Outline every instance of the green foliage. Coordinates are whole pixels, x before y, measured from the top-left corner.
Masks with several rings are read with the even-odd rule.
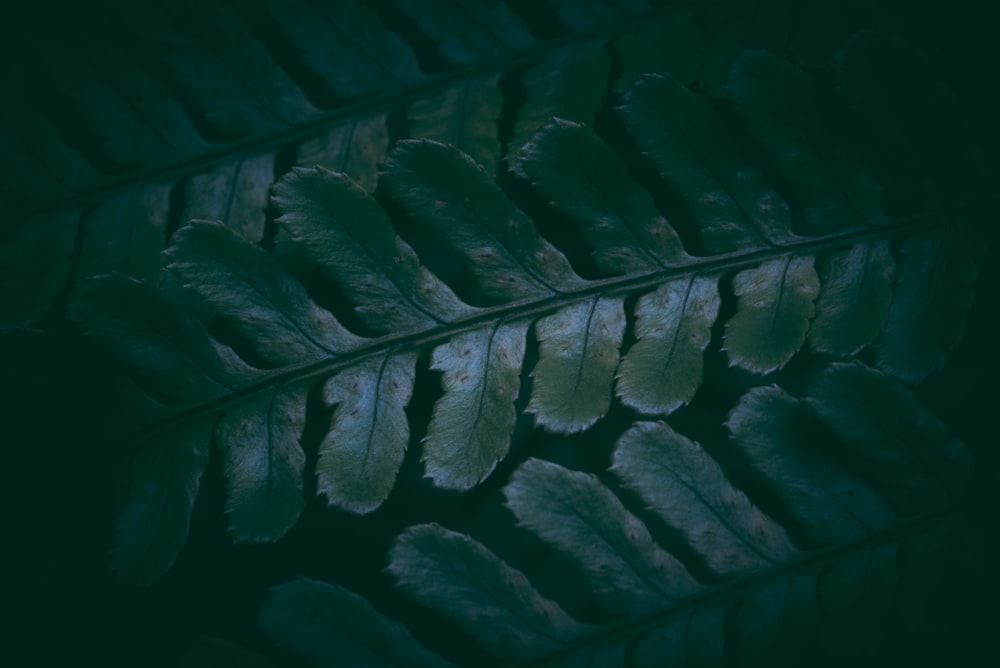
[[[916,50],[898,38],[845,21],[813,44],[797,30],[827,15],[796,6],[797,23],[774,27],[794,2],[686,10],[640,0],[530,3],[380,2],[365,3],[263,2],[122,12],[105,40],[56,28],[39,39],[52,87],[38,104],[68,103],[67,110],[36,115],[17,98],[5,114],[25,135],[0,147],[19,174],[0,188],[0,205],[19,216],[3,233],[3,337],[21,346],[39,331],[71,341],[93,357],[76,371],[34,355],[14,364],[13,387],[65,386],[78,415],[100,406],[112,418],[82,434],[118,484],[105,512],[111,579],[101,591],[143,597],[198,577],[207,562],[236,582],[252,567],[255,578],[224,636],[191,643],[181,661],[290,665],[793,665],[889,652],[926,628],[950,628],[948,595],[972,601],[983,495],[995,460],[968,425],[948,419],[941,394],[961,385],[948,372],[988,266],[982,259],[982,167],[953,124],[962,111]],[[69,57],[79,40],[95,43],[85,62],[124,62],[101,81]],[[86,397],[95,367],[115,395]],[[940,168],[942,155],[958,163],[961,179]],[[145,54],[137,68],[120,51]]]

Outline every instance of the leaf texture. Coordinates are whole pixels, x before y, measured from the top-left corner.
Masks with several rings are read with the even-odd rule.
[[[397,666],[428,668],[441,668],[453,665],[425,650],[401,624],[380,614],[361,597],[345,589],[305,577],[274,587],[259,615],[259,625],[280,645],[321,664],[347,663],[352,666]]]
[[[784,366],[804,342],[820,286],[819,278],[813,266],[813,259],[805,257],[787,257],[768,262],[758,267],[740,272],[733,278],[733,289],[738,298],[737,312],[726,324],[725,343],[731,363],[752,372],[766,374]]]
[[[389,570],[404,589],[419,597],[469,631],[488,649],[504,655],[523,658],[540,655],[561,648],[586,631],[586,627],[567,616],[558,605],[541,597],[522,573],[511,568],[480,544],[465,536],[432,524],[414,526],[400,535],[390,552]]]
[[[640,297],[635,306],[635,342],[623,358],[617,372],[616,393],[623,403],[647,415],[668,414],[692,400],[703,378],[703,354],[711,339],[711,328],[717,316],[720,302],[717,276],[693,276],[689,279],[667,282],[652,292]]]
[[[383,503],[392,489],[409,441],[409,428],[404,410],[412,395],[416,357],[414,353],[388,353],[374,357],[332,376],[324,385],[324,400],[328,406],[336,406],[328,432],[319,447],[319,457],[316,467],[319,493],[325,494],[330,504],[359,513],[370,512]]]
[[[483,480],[507,453],[516,415],[514,404],[520,388],[520,373],[525,351],[526,333],[529,323],[525,321],[508,323],[499,320],[493,324],[456,337],[435,349],[431,361],[431,368],[442,372],[442,384],[445,394],[435,405],[424,441],[424,461],[428,475],[440,488],[467,489]]]
[[[129,493],[115,535],[111,564],[121,582],[149,585],[175,561],[187,536],[195,496],[210,456],[220,458],[233,541],[274,542],[302,524],[277,550],[296,558],[305,535],[311,561],[285,567],[357,586],[357,593],[304,578],[275,589],[259,620],[275,662],[399,665],[752,665],[832,663],[877,652],[923,609],[962,609],[923,595],[949,588],[960,568],[954,527],[968,521],[972,460],[945,424],[969,411],[950,408],[939,419],[917,400],[938,388],[904,388],[941,368],[962,333],[978,268],[975,152],[928,126],[921,100],[948,105],[921,65],[864,103],[887,62],[907,62],[870,34],[853,39],[831,65],[832,37],[808,44],[799,27],[825,12],[782,1],[741,9],[621,2],[337,3],[300,1],[116,10],[103,27],[6,30],[31,59],[15,62],[0,149],[8,169],[0,184],[0,211],[14,216],[2,322],[90,338],[117,360],[108,383],[129,391],[113,451],[133,459]],[[904,167],[879,154],[884,146],[917,159]],[[318,518],[330,531],[330,542],[307,539]],[[42,403],[63,401],[68,392],[57,382]],[[886,108],[898,110],[899,127],[885,128]],[[240,573],[244,547],[224,557]],[[877,361],[879,371],[829,359]],[[309,502],[314,488],[337,512]],[[176,577],[189,578],[202,551]]]
[[[223,454],[227,488],[226,511],[228,515],[228,526],[236,541],[256,543],[277,540],[295,524],[304,505],[303,479],[305,456],[299,441],[305,421],[305,387],[279,387],[226,413],[215,428],[216,444]]]
[[[540,345],[540,358],[532,373],[534,384],[527,411],[534,413],[538,425],[556,433],[570,433],[585,430],[605,414],[610,407],[614,374],[619,362],[619,355],[625,324],[622,298],[599,298],[564,308],[552,315],[540,319],[535,326]]]

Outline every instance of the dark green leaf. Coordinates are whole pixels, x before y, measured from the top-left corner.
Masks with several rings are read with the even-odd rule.
[[[865,535],[889,524],[893,517],[877,494],[822,453],[815,441],[822,431],[814,416],[805,403],[793,398],[776,386],[753,389],[746,393],[730,414],[726,425],[731,433],[734,443],[744,454],[749,465],[780,498],[785,510],[800,523],[811,540],[817,543],[844,541]]]
[[[625,509],[621,502],[593,475],[571,471],[551,462],[530,458],[518,468],[505,490],[508,505],[517,517],[520,525],[528,528],[579,565],[601,607],[613,614],[646,613],[664,608],[697,590],[699,586],[679,561],[656,544],[641,521]]]
[[[172,566],[188,535],[190,516],[208,458],[213,419],[176,426],[156,437],[135,453],[132,464],[132,477],[127,501],[116,525],[111,567],[118,582],[138,586],[149,586]]]
[[[473,309],[460,302],[447,286],[421,266],[414,251],[397,236],[388,216],[366,192],[344,175],[331,172],[321,167],[295,169],[274,185],[274,202],[284,214],[278,220],[281,229],[294,244],[341,286],[357,305],[356,312],[363,322],[377,331],[397,331],[430,327],[471,314]]]
[[[728,132],[719,117],[704,100],[669,76],[648,75],[641,78],[626,96],[621,110],[630,131],[653,166],[680,196],[697,223],[701,240],[709,252],[715,253],[785,242],[792,239],[787,205],[780,195],[764,183],[761,173],[745,163],[729,142],[720,141],[720,136]]]
[[[807,399],[819,418],[841,441],[847,456],[858,471],[886,490],[887,500],[895,511],[909,513],[925,510],[962,493],[971,475],[972,461],[963,444],[952,436],[945,425],[915,398],[904,385],[859,363],[834,365],[819,374],[808,390]]]
[[[978,270],[975,260],[979,254],[974,236],[964,224],[958,223],[912,234],[902,245],[902,258],[897,267],[894,290],[884,333],[878,345],[878,366],[884,372],[910,382],[920,381],[941,368],[963,332],[966,316],[972,305],[974,286]]]
[[[645,73],[659,73],[668,75],[685,87],[694,83],[700,63],[704,35],[700,26],[696,24],[694,12],[678,11],[644,21],[636,28],[622,33],[615,38],[614,44],[623,61],[623,71],[614,86],[620,90],[629,90]]]
[[[305,141],[298,146],[296,154],[296,166],[306,167],[321,166],[333,171],[346,174],[368,192],[374,192],[377,180],[377,165],[384,160],[389,146],[387,114],[383,113],[354,119],[350,124],[336,126],[319,136]]]
[[[230,162],[217,166],[209,172],[194,176],[187,182],[185,190],[186,205],[181,215],[181,220],[186,223],[192,220],[206,220],[221,221],[248,241],[258,243],[264,235],[268,190],[274,178],[275,153],[267,152],[249,156],[243,155]]]
[[[491,297],[507,300],[544,296],[580,288],[584,282],[576,276],[564,255],[538,235],[530,219],[512,204],[480,165],[459,150],[430,140],[401,141],[390,153],[382,180],[391,193],[432,236],[461,254],[484,292]]]
[[[232,323],[233,327],[250,342],[257,354],[277,364],[299,363],[327,357],[346,351],[357,345],[358,339],[340,326],[330,313],[317,307],[309,298],[300,284],[282,270],[264,250],[241,239],[230,229],[218,223],[197,221],[177,231],[167,254],[171,261],[168,268]]]
[[[305,421],[305,402],[308,386],[277,387],[230,410],[222,417],[215,430],[216,445],[223,454],[227,489],[226,509],[229,529],[237,542],[264,542],[277,540],[295,524],[304,505],[303,482],[305,455],[299,442]]]
[[[425,97],[409,106],[407,116],[411,122],[409,133],[412,138],[426,138],[456,147],[481,165],[489,174],[495,174],[501,153],[497,122],[505,102],[498,88],[499,76],[493,75],[483,78],[467,78],[458,84],[445,89],[433,97]]]
[[[446,668],[452,664],[424,649],[401,624],[382,615],[361,597],[341,587],[304,577],[299,578],[274,588],[259,614],[259,625],[277,644],[313,661],[316,665],[382,668],[393,666],[401,668]]]
[[[43,315],[48,310],[70,273],[72,251],[78,231],[77,213],[56,213],[29,217],[13,225],[5,226],[0,235],[0,328],[26,326]]]
[[[830,115],[816,85],[797,67],[764,51],[747,52],[736,61],[731,74],[731,92],[738,110],[755,134],[771,152],[784,179],[794,186],[802,207],[803,231],[812,234],[823,234],[880,222],[882,190],[855,154],[857,143],[839,140],[843,131],[828,120]]]
[[[509,657],[523,659],[546,654],[564,647],[587,631],[587,627],[572,619],[555,603],[542,597],[522,573],[512,568],[483,546],[468,537],[433,524],[410,527],[397,538],[391,550],[388,570],[397,580],[400,586],[418,600],[452,620],[488,650]]]
[[[598,267],[607,273],[620,274],[679,265],[690,260],[674,230],[657,210],[649,194],[630,177],[625,166],[611,150],[585,126],[560,119],[552,119],[521,148],[519,168],[554,206],[578,224]]]
[[[677,433],[664,422],[639,422],[621,436],[615,450],[612,470],[632,489],[669,525],[681,533],[687,542],[715,574],[722,576],[758,571],[781,564],[796,555],[797,551],[789,541],[783,528],[761,512],[743,493],[734,487],[718,464],[696,443]]]
[[[160,281],[161,254],[165,246],[168,205],[171,188],[169,184],[148,184],[106,199],[85,217],[82,224],[83,240],[77,274],[80,278],[115,272],[119,272],[154,285]]]
[[[808,334],[811,347],[820,352],[839,357],[849,357],[857,353],[875,339],[886,322],[892,297],[892,281],[895,270],[895,263],[890,252],[888,240],[855,244],[852,248],[825,256],[820,263],[819,275],[821,287],[816,303],[816,315]]]

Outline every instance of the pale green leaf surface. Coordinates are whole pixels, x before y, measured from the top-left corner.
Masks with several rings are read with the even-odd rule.
[[[504,105],[504,99],[499,90],[499,74],[482,78],[466,78],[458,84],[443,90],[435,96],[423,98],[411,104],[407,111],[407,116],[410,121],[409,137],[430,139],[456,147],[477,162],[492,175],[496,172],[501,153],[497,122]]]
[[[388,351],[381,355],[370,357],[336,374],[325,383],[323,389],[324,401],[329,406],[336,406],[332,416],[330,428],[320,445],[316,470],[318,481],[317,491],[326,496],[330,504],[357,513],[368,513],[379,507],[389,495],[393,487],[409,441],[409,429],[405,409],[412,395],[416,360],[416,352],[396,353]]]
[[[394,332],[426,328],[457,320],[472,313],[474,309],[459,301],[450,288],[425,269],[412,249],[396,233],[386,213],[369,194],[343,174],[337,174],[320,167],[295,169],[274,185],[274,202],[283,213],[277,222],[285,238],[278,243],[292,243],[341,286],[354,303],[359,318],[368,326],[380,332]]]
[[[886,322],[892,297],[892,282],[896,267],[887,240],[858,243],[849,249],[829,254],[821,260],[819,271],[821,288],[815,305],[816,313],[808,335],[811,347],[817,351],[841,358],[856,354],[875,339]]]
[[[525,71],[520,78],[528,96],[518,112],[509,146],[509,165],[515,172],[520,169],[518,151],[537,131],[554,117],[581,123],[592,124],[607,88],[607,73],[611,65],[609,57],[602,43],[588,43],[559,50]]]
[[[598,298],[565,306],[555,313],[538,320],[534,328],[540,345],[539,359],[531,374],[533,381],[532,394],[527,411],[535,414],[535,421],[540,426],[554,433],[571,433],[584,431],[607,413],[611,403],[613,383],[626,323],[622,297]]]
[[[805,403],[792,397],[775,385],[753,389],[746,393],[729,415],[726,425],[732,435],[732,442],[745,456],[750,467],[778,496],[787,512],[799,522],[810,539],[817,543],[839,542],[863,536],[889,524],[893,517],[878,494],[838,465],[814,443],[821,428]]]
[[[973,291],[978,271],[976,260],[978,253],[974,236],[964,224],[959,223],[913,234],[906,239],[901,248],[902,257],[897,267],[894,290],[884,331],[877,348],[878,367],[884,372],[909,382],[919,381],[943,367],[951,351],[957,343],[964,329],[966,315],[972,307]]]
[[[268,190],[274,178],[275,152],[265,152],[253,155],[242,155],[233,160],[214,167],[211,171],[193,176],[187,182],[185,188],[185,207],[181,214],[181,221],[202,220],[221,221],[249,242],[258,243],[264,235],[265,221],[265,211],[268,201]]]
[[[451,663],[429,652],[419,644],[402,624],[379,613],[363,597],[338,586],[301,576],[272,589],[258,616],[258,624],[278,645],[312,661],[319,666],[349,666],[353,668],[448,668]]]
[[[510,202],[505,194],[480,165],[459,150],[431,140],[406,140],[398,143],[390,153],[381,179],[391,194],[432,237],[461,255],[484,292],[492,298],[508,300],[547,296],[580,288],[586,283],[576,275],[565,256],[539,235],[530,219]]]
[[[760,172],[747,164],[729,142],[719,140],[729,132],[719,116],[702,98],[669,76],[651,74],[642,77],[625,97],[620,110],[630,131],[643,153],[661,176],[680,196],[697,224],[700,239],[709,253],[735,251],[793,240],[788,206],[782,197],[765,183]]]
[[[673,280],[640,297],[635,306],[635,342],[623,358],[617,372],[616,392],[623,404],[647,415],[668,414],[691,401],[702,381],[704,365],[703,354],[711,339],[711,329],[717,316],[720,302],[717,276],[693,276],[688,279]]]
[[[191,513],[208,459],[212,425],[211,419],[177,425],[137,450],[132,461],[132,474],[125,506],[117,521],[111,555],[111,569],[120,583],[137,586],[149,586],[171,567],[187,538]]]
[[[176,232],[167,254],[171,261],[168,268],[228,319],[234,328],[247,339],[259,355],[277,364],[299,363],[327,357],[344,352],[357,345],[359,339],[339,325],[330,313],[316,306],[299,283],[281,269],[266,251],[243,240],[222,224],[204,221],[196,221]]]
[[[514,402],[520,390],[520,376],[526,343],[527,321],[507,323],[500,321],[457,336],[434,349],[430,368],[442,372],[443,395],[435,404],[423,446],[423,458],[427,474],[437,486],[452,489],[468,489],[486,478],[507,452],[516,417]]]
[[[612,614],[638,614],[661,610],[699,589],[681,562],[656,544],[641,521],[627,510],[612,492],[593,475],[569,470],[554,463],[532,458],[518,467],[504,491],[508,507],[514,512],[520,525],[530,530],[576,563],[582,570],[594,595],[603,609]]]
[[[840,133],[828,119],[829,114],[815,84],[797,67],[765,51],[745,52],[733,65],[730,90],[738,112],[773,155],[782,175],[795,189],[802,206],[803,231],[812,234],[823,234],[881,222],[882,190],[870,172],[853,153],[856,142],[840,141]]]
[[[624,274],[679,265],[691,259],[684,250],[677,234],[656,208],[650,195],[630,177],[625,166],[609,147],[586,126],[557,118],[543,127],[521,148],[519,168],[556,208],[577,223],[598,267],[611,274]]]
[[[814,259],[810,257],[783,257],[768,261],[757,267],[738,272],[733,279],[733,289],[738,299],[737,312],[726,322],[724,344],[731,364],[752,372],[765,374],[781,368],[788,363],[804,342],[814,310],[814,302],[820,290],[820,280],[813,266]]]
[[[155,285],[160,279],[161,254],[164,249],[171,185],[162,183],[150,183],[106,199],[85,216],[82,225],[83,238],[77,276],[85,277],[114,272],[119,272]]]
[[[358,118],[347,124],[340,124],[321,135],[307,140],[298,145],[296,155],[296,165],[302,167],[322,166],[332,171],[346,174],[367,192],[374,192],[377,181],[377,167],[385,158],[389,145],[387,114],[383,113]]]
[[[419,601],[452,620],[489,650],[509,657],[521,659],[542,656],[565,647],[588,631],[587,626],[572,619],[555,603],[542,597],[522,573],[510,567],[484,546],[465,535],[451,531],[435,524],[425,524],[409,528],[398,537],[390,550],[388,571],[396,578],[399,585]]]
[[[713,573],[722,576],[758,571],[784,562],[797,554],[783,528],[761,512],[742,491],[735,488],[719,465],[701,447],[662,422],[638,422],[621,436],[614,452],[612,470],[649,505],[650,509],[680,533]]]
[[[226,509],[229,529],[235,541],[255,543],[275,541],[287,532],[297,521],[304,505],[303,478],[305,455],[299,442],[305,422],[305,408],[308,385],[277,387],[229,410],[221,419],[215,429],[216,445],[223,455],[223,466],[227,484]]]
[[[925,510],[963,493],[972,473],[972,460],[964,445],[950,434],[948,428],[901,383],[855,361],[849,364],[837,363],[820,373],[808,388],[807,400],[819,418],[840,440],[848,460],[859,474],[871,479],[885,491],[886,499],[894,511],[907,514]]]

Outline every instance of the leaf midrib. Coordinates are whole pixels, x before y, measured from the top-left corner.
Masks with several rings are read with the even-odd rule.
[[[890,238],[901,233],[912,233],[952,222],[954,217],[946,211],[941,217],[925,217],[915,220],[902,220],[872,228],[862,228],[815,237],[778,247],[720,254],[661,270],[591,281],[576,291],[510,302],[480,309],[470,316],[446,325],[375,338],[351,351],[318,361],[271,371],[261,371],[261,380],[221,397],[185,409],[150,425],[141,432],[125,436],[105,451],[111,456],[131,451],[178,423],[193,421],[242,403],[284,384],[313,382],[323,379],[372,355],[381,354],[388,349],[422,348],[443,343],[458,335],[478,329],[497,320],[536,319],[572,304],[656,287],[678,276],[716,274],[748,268],[783,256],[817,255],[847,248],[858,243]]]

